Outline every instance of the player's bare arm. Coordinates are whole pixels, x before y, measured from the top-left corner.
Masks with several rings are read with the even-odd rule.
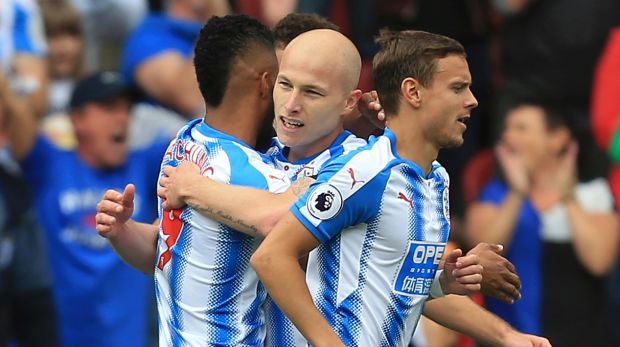
[[[149,224],[136,222],[131,219],[134,207],[135,187],[133,184],[128,184],[122,193],[114,190],[108,190],[97,205],[96,224],[96,230],[101,236],[106,237],[116,252],[126,263],[144,273],[151,274],[154,272],[154,263],[158,228],[159,222],[157,221],[153,224]]]
[[[273,299],[286,315],[313,346],[345,346],[314,304],[305,280],[305,275],[299,264],[298,259],[304,256],[319,244],[318,240],[311,234],[291,212],[287,213],[274,228],[251,258],[251,262],[259,277]]]
[[[44,58],[23,52],[19,52],[12,58],[12,68],[14,75],[21,79],[28,81],[35,82],[36,88],[30,91],[23,97],[27,103],[35,113],[36,117],[40,118],[45,115],[48,97],[48,83],[49,83],[47,62]]]
[[[281,217],[287,212],[289,208],[308,188],[314,179],[306,177],[298,179],[285,193],[277,194],[253,188],[236,186],[220,183],[200,174],[198,167],[191,163],[185,163],[177,167],[167,166],[163,171],[166,176],[161,178],[158,194],[164,201],[164,209],[174,209],[187,205],[200,213],[228,226],[252,236],[266,236]]]
[[[509,324],[485,309],[473,302],[470,298],[461,296],[449,295],[444,297],[427,302],[424,308],[423,314],[437,323],[473,338],[484,345],[502,347],[550,347],[551,345],[547,339],[540,337],[521,333],[512,328]]]
[[[187,59],[180,54],[170,51],[165,51],[146,61],[137,68],[134,76],[137,82],[147,93],[163,103],[171,106],[180,112],[190,115],[196,115],[202,107],[203,101],[199,91],[192,61]]]
[[[38,130],[38,120],[35,109],[29,104],[27,99],[16,95],[11,89],[4,75],[0,71],[0,99],[4,107],[0,111],[3,115],[5,126],[13,157],[18,161],[24,159],[30,152],[34,145]]]

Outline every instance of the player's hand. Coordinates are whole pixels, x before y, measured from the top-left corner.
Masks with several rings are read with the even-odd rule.
[[[521,282],[512,263],[502,256],[503,246],[498,244],[480,243],[468,252],[468,255],[473,254],[477,255],[483,268],[481,291],[483,295],[496,298],[506,303],[511,304],[516,300],[521,298],[520,290],[521,286]]]
[[[385,113],[380,103],[377,92],[374,90],[370,92],[363,93],[358,103],[358,109],[362,115],[364,117],[372,123],[376,128],[383,129],[385,126]]]
[[[163,201],[162,206],[164,210],[180,209],[186,205],[185,200],[189,185],[201,176],[199,167],[191,162],[185,162],[176,167],[170,166],[165,166],[163,169],[164,176],[160,177],[158,191],[158,195]]]
[[[530,179],[521,155],[511,148],[505,143],[500,143],[495,147],[495,152],[505,177],[510,188],[514,191],[524,196],[528,195],[530,188]]]
[[[135,187],[133,184],[128,184],[122,193],[114,190],[107,190],[96,207],[97,213],[95,217],[96,223],[96,229],[99,234],[104,237],[110,237],[123,228],[125,224],[132,216],[134,209]]]
[[[517,331],[513,330],[508,333],[502,339],[502,343],[498,346],[503,347],[552,347],[551,343],[547,339],[543,337],[521,333]]]
[[[480,291],[482,278],[483,269],[478,256],[474,254],[462,256],[463,253],[461,249],[454,249],[447,257],[444,266],[444,270],[439,278],[444,294],[468,295],[472,293]]]
[[[571,199],[574,195],[574,192],[577,181],[577,167],[576,162],[579,149],[576,141],[572,141],[568,146],[565,152],[562,153],[560,157],[560,164],[557,169],[553,183],[559,194],[563,200]]]

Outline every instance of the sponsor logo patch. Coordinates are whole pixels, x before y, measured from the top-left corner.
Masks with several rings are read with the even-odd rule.
[[[339,190],[334,186],[327,183],[323,183],[316,188],[310,195],[306,203],[306,206],[311,215],[316,218],[322,220],[326,220],[332,218],[338,214],[342,208],[343,202],[342,196]]]
[[[409,241],[408,249],[393,284],[393,291],[399,294],[409,296],[420,295],[424,296],[428,295],[436,272],[445,251],[445,243],[440,243],[417,241]]]

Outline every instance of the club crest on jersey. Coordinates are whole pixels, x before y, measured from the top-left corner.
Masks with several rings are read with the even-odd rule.
[[[424,296],[428,295],[436,272],[445,251],[445,243],[438,243],[412,240],[410,241],[404,258],[401,263],[400,267],[392,287],[394,292],[402,295],[411,296],[420,295]]]
[[[315,176],[317,175],[317,171],[315,167],[310,165],[311,163],[309,164],[304,166],[295,174],[299,177],[310,177]]]
[[[442,199],[443,210],[444,216],[448,222],[449,225],[450,223],[450,213],[449,194],[449,189],[450,188],[446,187],[443,192]]]
[[[327,220],[337,215],[342,208],[343,202],[342,196],[339,190],[331,184],[323,183],[316,188],[310,195],[306,203],[306,206],[311,215],[320,220]]]

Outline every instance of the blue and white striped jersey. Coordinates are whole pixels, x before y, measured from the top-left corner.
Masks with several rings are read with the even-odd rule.
[[[272,146],[267,152],[273,159],[277,167],[289,177],[293,182],[299,177],[317,177],[320,171],[329,161],[367,144],[365,140],[357,137],[349,131],[344,131],[336,138],[329,148],[313,156],[290,163],[286,157],[288,148],[281,144],[276,137],[273,139]],[[281,347],[306,346],[307,342],[304,337],[271,299],[267,298],[265,305],[267,335],[265,342],[265,347]]]
[[[261,240],[238,232],[201,215],[188,207],[179,210],[163,211],[160,204],[160,223],[155,270],[156,293],[159,313],[160,346],[263,346],[265,334],[264,315],[261,309],[266,292],[248,261]],[[236,138],[211,128],[201,120],[194,120],[179,131],[177,138],[172,141],[162,161],[162,165],[177,165],[183,161],[192,161],[200,167],[202,174],[220,182],[257,188],[282,193],[290,184],[289,179],[273,166],[271,159],[257,152]]]
[[[427,176],[417,164],[399,157],[395,149],[395,135],[387,128],[383,136],[372,138],[368,145],[332,161],[321,170],[317,180],[303,197],[299,199],[290,210],[321,243],[310,255],[306,279],[315,304],[347,346],[407,346],[415,329],[447,242],[450,229],[448,199],[449,178],[445,170],[436,161]]]
[[[324,165],[332,159],[338,157],[362,146],[367,144],[365,140],[356,136],[348,131],[343,131],[327,149],[313,156],[296,161],[291,163],[286,157],[288,148],[281,144],[277,138],[273,139],[271,147],[266,153],[274,159],[276,167],[283,171],[293,182],[299,177],[317,177],[320,170]]]

